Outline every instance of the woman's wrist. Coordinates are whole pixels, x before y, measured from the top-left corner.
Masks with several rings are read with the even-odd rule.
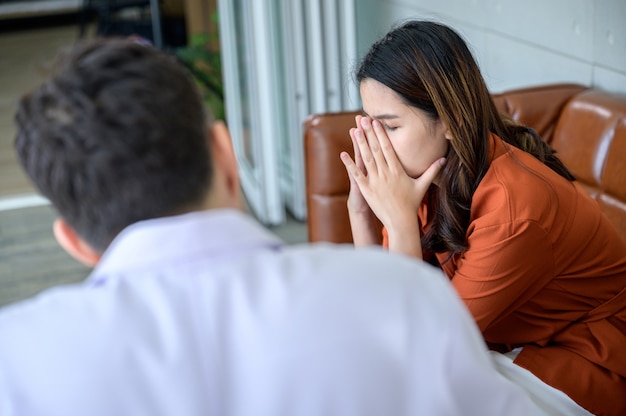
[[[377,225],[377,220],[371,210],[366,211],[348,211],[354,245],[358,247],[372,245],[380,244],[381,236]]]
[[[419,222],[417,215],[412,215],[414,216],[403,218],[397,218],[393,223],[386,227],[388,236],[389,251],[403,254],[422,259],[423,257],[421,243],[421,238]]]

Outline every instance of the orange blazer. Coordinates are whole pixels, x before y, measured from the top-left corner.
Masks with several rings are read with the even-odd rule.
[[[469,228],[466,235],[469,249],[446,262],[449,253],[435,253],[438,261],[473,315],[491,349],[505,351],[524,346],[514,362],[533,373],[548,384],[563,391],[579,404],[594,414],[626,415],[626,245],[600,210],[597,204],[578,183],[567,181],[531,155],[492,136],[492,163],[472,198]],[[418,213],[423,233],[429,226],[426,207],[423,203]]]

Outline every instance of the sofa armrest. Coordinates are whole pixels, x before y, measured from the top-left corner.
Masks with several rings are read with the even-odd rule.
[[[311,242],[324,241],[339,243],[347,243],[352,242],[352,238],[346,203],[349,190],[349,179],[339,156],[342,151],[346,151],[353,155],[352,143],[349,134],[349,129],[355,126],[355,117],[360,112],[341,112],[337,113],[318,114],[310,116],[304,123],[304,144],[308,235]]]

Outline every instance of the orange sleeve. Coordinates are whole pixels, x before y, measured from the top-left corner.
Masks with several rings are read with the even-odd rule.
[[[383,248],[388,249],[389,245],[389,242],[388,233],[385,227],[383,227],[381,231],[382,237],[382,247],[385,247]]]
[[[478,325],[483,332],[523,304],[548,283],[554,277],[554,261],[552,245],[546,231],[533,221],[524,220],[476,229],[468,237],[469,247],[457,261],[457,267],[451,281],[473,315]]]

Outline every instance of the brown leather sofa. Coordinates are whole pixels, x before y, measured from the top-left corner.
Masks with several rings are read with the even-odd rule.
[[[603,211],[626,241],[626,98],[574,84],[556,84],[512,90],[493,96],[498,107],[517,121],[533,128],[556,150],[558,155],[579,181],[596,200]],[[312,115],[304,122],[304,141],[308,235],[311,242],[323,241],[345,243],[352,241],[346,204],[349,187],[348,177],[339,156],[341,151],[352,153],[352,146],[348,131],[354,124],[355,111]]]

